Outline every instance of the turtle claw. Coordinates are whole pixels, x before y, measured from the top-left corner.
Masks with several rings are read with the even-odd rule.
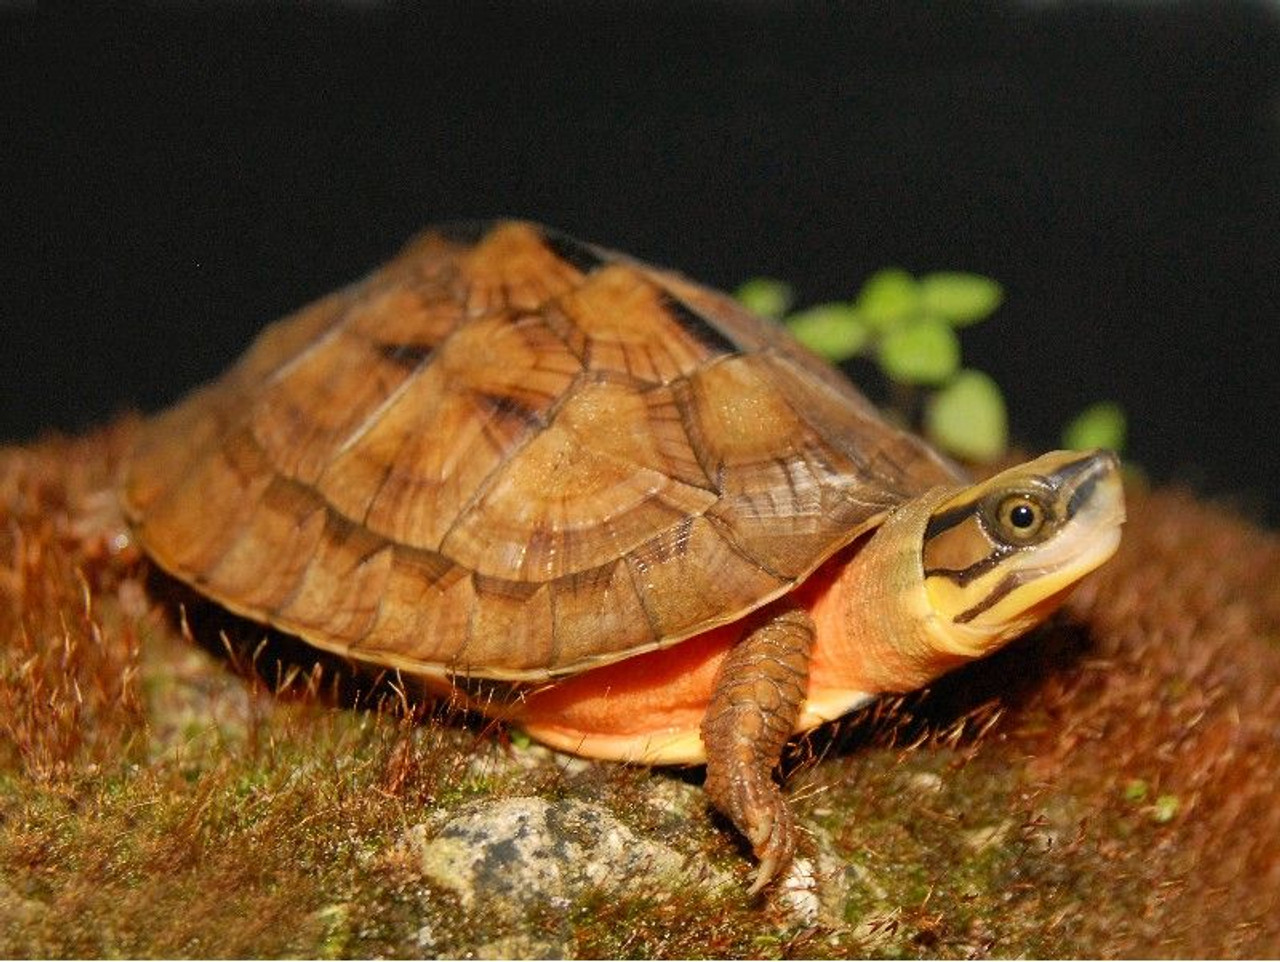
[[[748,896],[754,896],[761,891],[784,869],[791,863],[795,849],[795,830],[793,817],[784,799],[777,793],[774,797],[773,809],[768,818],[759,825],[759,835],[764,836],[759,843],[752,837],[754,852],[760,861],[751,885],[748,889]]]
[[[790,864],[795,850],[796,832],[794,817],[780,789],[767,774],[758,769],[745,767],[735,772],[733,778],[708,777],[705,788],[714,805],[727,815],[747,839],[758,862],[758,866],[747,894],[756,895]]]
[[[777,860],[770,857],[760,863],[754,876],[752,884],[746,889],[749,897],[757,895],[764,889],[777,873],[778,865]]]

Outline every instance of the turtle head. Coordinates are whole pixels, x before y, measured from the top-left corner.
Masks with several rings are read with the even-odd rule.
[[[839,576],[813,607],[820,638],[811,667],[811,697],[815,675],[827,690],[848,694],[914,690],[966,662],[992,652],[1049,617],[1081,579],[1109,559],[1118,547],[1125,509],[1118,459],[1109,452],[1059,452],[1046,454],[970,487],[936,487],[887,515],[880,527],[840,564]]]
[[[1109,559],[1118,547],[1125,509],[1118,459],[1108,451],[1078,452],[1055,451],[1013,468],[946,498],[933,508],[924,528],[921,556],[927,597],[933,610],[936,642],[957,655],[978,656],[1021,634],[1048,617],[1059,606],[1081,578]]]

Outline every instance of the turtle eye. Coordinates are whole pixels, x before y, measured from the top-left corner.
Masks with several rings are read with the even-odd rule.
[[[1019,493],[1008,495],[999,502],[995,514],[995,519],[1001,536],[1012,544],[1025,544],[1035,539],[1045,525],[1047,513],[1042,503],[1034,497]]]

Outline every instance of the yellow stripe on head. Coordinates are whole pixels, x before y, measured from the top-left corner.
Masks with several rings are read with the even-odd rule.
[[[1107,560],[1117,548],[1125,510],[1118,461],[1112,453],[1100,451],[1086,453],[1058,451],[1006,471],[947,500],[934,510],[924,531],[922,554],[926,589],[935,613],[944,627],[942,640],[958,653],[979,654],[1017,636],[1048,616],[1081,578]]]

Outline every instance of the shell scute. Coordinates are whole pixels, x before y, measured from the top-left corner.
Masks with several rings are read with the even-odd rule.
[[[600,638],[610,638],[618,651],[643,650],[656,646],[661,638],[660,631],[643,604],[630,568],[625,560],[616,560],[597,568],[561,577],[551,583],[553,620],[558,653],[563,663],[588,665],[598,660],[607,660],[608,651],[601,653]]]
[[[474,596],[470,573],[439,554],[395,545],[390,566],[372,625],[360,635],[351,638],[341,650],[360,658],[399,667],[427,668],[451,663],[469,635]]]
[[[721,295],[680,277],[527,223],[428,232],[371,276],[268,327],[229,373],[148,424],[131,461],[122,499],[141,541],[161,566],[233,609],[355,658],[417,671],[526,681],[576,671],[668,644],[739,617],[784,592],[897,504],[953,474],[919,439],[885,425],[853,387],[777,329]]]
[[[297,591],[308,565],[313,563],[324,535],[327,511],[323,502],[310,489],[276,474],[262,493],[250,503],[252,509],[221,557],[205,573],[207,587],[234,599],[246,610],[277,612]]]
[[[756,598],[772,597],[790,585],[741,553],[718,525],[702,515],[687,517],[648,540],[626,556],[643,603],[659,638],[686,636],[692,627],[709,628],[737,616],[736,601],[743,593]]]
[[[318,479],[319,491],[345,516],[398,543],[435,551],[488,479],[545,425],[552,408],[568,391],[581,367],[540,320],[533,317],[514,321],[504,314],[478,320],[461,329],[419,370],[350,433],[330,446],[327,465]]]
[[[159,456],[168,453],[154,446],[143,450],[133,468],[170,466],[179,480],[157,474],[131,483],[131,494],[145,493],[153,498],[147,517],[145,544],[165,569],[190,572],[204,582],[249,522],[274,477],[269,460],[247,430],[232,431],[219,446],[211,446],[204,437],[196,438],[204,450],[189,469],[181,460]],[[217,523],[199,523],[202,517],[217,518]]]
[[[549,584],[493,578],[472,574],[475,602],[467,646],[452,662],[453,670],[463,674],[485,674],[496,669],[517,675],[541,671],[545,666],[557,664],[550,589]],[[496,652],[491,642],[492,638],[504,638],[507,642]]]
[[[643,398],[631,386],[607,381],[587,382],[566,401],[551,424],[503,467],[479,499],[450,531],[441,547],[446,554],[482,574],[544,581],[594,568],[627,553],[659,530],[706,509],[716,498],[710,491],[674,480],[650,431]]]
[[[692,373],[713,357],[737,352],[735,346],[666,290],[627,264],[611,264],[601,269],[550,305],[550,315],[556,319],[559,330],[573,329],[565,335],[573,342],[580,336],[588,369],[616,373],[650,384],[666,384]]]
[[[383,599],[392,568],[394,549],[390,543],[330,510],[326,512],[324,531],[295,590],[276,610],[278,616],[298,624],[321,628],[335,636],[357,638],[367,635],[375,621]]]
[[[545,233],[534,225],[518,222],[499,223],[486,232],[474,247],[461,253],[459,259],[457,300],[468,317],[481,317],[507,309],[536,312],[551,300],[581,284],[583,275],[578,266],[560,256],[547,242]]]
[[[269,456],[277,472],[313,487],[341,449],[378,415],[387,398],[394,395],[414,373],[373,343],[338,327],[319,348],[307,351],[272,377],[254,408],[251,421],[254,437]]]

